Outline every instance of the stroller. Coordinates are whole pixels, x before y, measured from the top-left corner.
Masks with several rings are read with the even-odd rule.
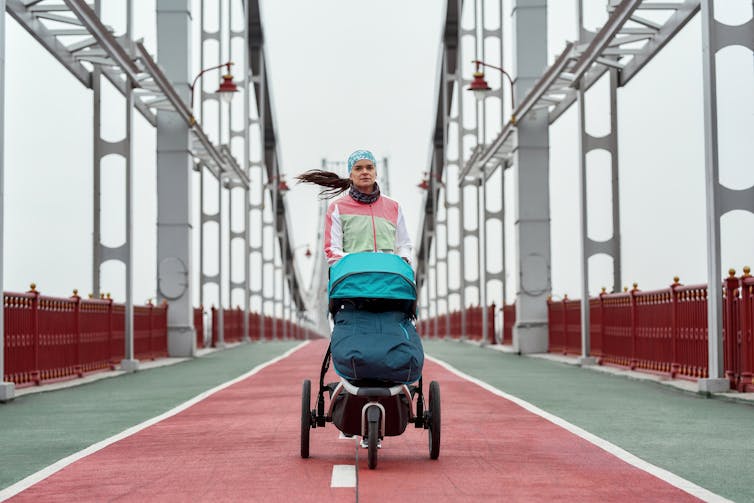
[[[391,254],[365,252],[347,255],[331,268],[328,288],[329,310],[335,321],[332,337],[322,365],[315,408],[311,409],[311,380],[303,382],[301,422],[301,458],[309,458],[310,431],[331,422],[346,435],[366,438],[369,469],[376,468],[379,442],[385,437],[401,435],[409,424],[428,430],[430,459],[439,457],[441,415],[439,382],[430,382],[426,409],[421,372],[424,357],[420,339],[411,320],[416,314],[416,288],[413,271],[403,259]],[[324,379],[332,361],[335,371],[341,378],[340,382],[325,384]],[[330,401],[326,410],[325,403],[326,392]]]

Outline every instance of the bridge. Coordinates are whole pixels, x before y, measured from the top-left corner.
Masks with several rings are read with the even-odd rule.
[[[754,489],[746,466],[754,445],[746,433],[754,408],[754,278],[751,274],[754,185],[750,160],[754,127],[754,4],[747,0],[624,0],[552,2],[533,0],[417,2],[407,6],[353,2],[334,11],[310,1],[293,4],[252,0],[123,0],[0,0],[0,269],[5,304],[0,313],[0,500],[238,500],[369,501],[407,496],[421,500],[752,500]],[[374,149],[381,190],[400,201],[415,232],[413,265],[418,289],[418,326],[427,356],[423,378],[440,382],[443,390],[443,441],[440,459],[428,460],[426,431],[412,428],[384,442],[377,471],[367,470],[366,451],[334,429],[312,430],[311,460],[298,457],[301,381],[317,379],[329,336],[323,230],[326,204],[293,177],[319,167],[345,174],[344,158],[352,149]]]

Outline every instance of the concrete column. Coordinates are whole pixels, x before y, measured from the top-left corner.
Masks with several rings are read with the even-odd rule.
[[[191,183],[192,161],[189,150],[190,146],[189,128],[176,112],[160,110],[157,115],[157,268],[158,298],[168,302],[168,351],[170,356],[192,356],[195,352],[195,333],[193,325],[191,269],[193,265],[191,253],[192,232],[191,219]],[[191,0],[157,0],[156,6],[158,61],[180,96],[188,103],[190,99],[189,88],[191,53]]]
[[[0,0],[0,43],[0,291],[4,297],[3,271],[4,255],[4,242],[3,238],[4,226],[4,107],[4,76],[5,54],[5,0]],[[4,309],[0,309],[0,402],[4,402],[13,398],[15,394],[14,382],[4,382]]]
[[[516,190],[515,232],[516,236],[518,275],[516,298],[516,323],[513,329],[514,347],[522,353],[543,352],[547,350],[547,320],[546,299],[551,290],[549,182],[549,137],[547,113],[532,112],[517,124],[517,137],[515,149]],[[547,67],[547,0],[515,0],[512,13],[514,52],[515,95],[519,100],[525,96]]]

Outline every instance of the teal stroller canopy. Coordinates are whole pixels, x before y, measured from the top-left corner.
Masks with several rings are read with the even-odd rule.
[[[328,294],[330,299],[344,299],[361,298],[407,300],[416,300],[416,287],[412,268],[399,256],[386,253],[362,252],[347,255],[331,267]]]

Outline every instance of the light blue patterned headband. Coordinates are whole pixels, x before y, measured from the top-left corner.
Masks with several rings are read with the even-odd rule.
[[[367,150],[355,150],[348,158],[347,162],[348,170],[349,175],[354,164],[360,160],[369,160],[376,164],[375,158],[371,152]]]

